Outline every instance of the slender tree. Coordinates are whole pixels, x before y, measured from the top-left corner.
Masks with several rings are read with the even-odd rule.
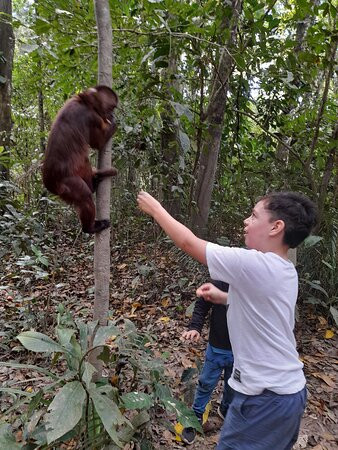
[[[109,228],[95,234],[94,261],[95,289],[95,296],[93,314],[94,320],[98,320],[101,325],[105,325],[107,321],[107,314],[109,307],[110,262],[110,230]],[[109,0],[94,0],[98,37],[98,83],[107,86],[112,87],[112,30],[109,4]],[[107,176],[98,186],[96,197],[96,210],[98,220],[109,217],[110,213],[110,203],[111,179]],[[111,141],[109,141],[104,151],[99,153],[98,160],[98,168],[101,169],[111,167]],[[98,371],[99,376],[101,372],[101,366],[100,361],[96,359],[97,354],[93,353],[91,361],[95,366]]]
[[[235,65],[233,57],[231,53],[234,49],[237,36],[238,21],[242,6],[241,0],[232,0],[232,15],[230,21],[227,14],[224,11],[224,28],[230,29],[230,35],[220,54],[219,62],[214,72],[210,97],[205,117],[206,130],[200,156],[198,173],[194,199],[196,203],[197,208],[192,215],[192,226],[203,235],[206,231],[208,218],[217,165],[223,127],[223,122],[226,105],[227,95],[230,77]]]
[[[174,217],[179,217],[181,210],[181,200],[178,192],[173,191],[173,187],[179,186],[178,171],[179,161],[183,154],[179,141],[179,125],[177,115],[169,102],[174,99],[173,91],[180,91],[179,83],[176,77],[177,73],[177,60],[178,56],[176,51],[173,48],[168,58],[168,66],[165,72],[164,79],[164,85],[165,99],[163,105],[163,110],[161,114],[162,123],[161,138],[161,152],[163,159],[162,181],[163,203],[166,208]]]
[[[11,109],[11,91],[12,71],[14,48],[15,43],[13,30],[11,22],[12,12],[12,0],[0,0],[0,150],[3,150],[2,155],[9,158],[10,138],[12,126]],[[0,161],[0,177],[3,179],[9,179],[9,170],[7,166],[1,164],[1,159]]]

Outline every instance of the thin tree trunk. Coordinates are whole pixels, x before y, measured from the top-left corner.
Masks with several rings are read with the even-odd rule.
[[[314,231],[317,232],[319,231],[323,217],[325,206],[325,202],[327,194],[328,185],[332,175],[334,167],[337,162],[337,153],[336,153],[338,137],[338,123],[336,123],[332,135],[332,145],[329,151],[323,176],[319,190],[318,203],[318,222]]]
[[[309,155],[307,159],[306,164],[307,168],[309,168],[311,164],[313,157],[316,145],[318,140],[320,128],[320,124],[324,114],[325,107],[327,100],[330,83],[333,75],[333,72],[337,50],[337,40],[333,39],[331,44],[329,58],[329,64],[326,76],[325,78],[324,89],[314,128],[314,135],[311,144]]]
[[[175,50],[172,50],[169,56],[168,66],[165,72],[165,79],[164,83],[165,89],[165,101],[161,117],[162,121],[161,140],[161,151],[163,160],[162,179],[163,205],[174,217],[178,218],[181,212],[181,204],[179,191],[174,192],[172,187],[179,185],[178,173],[179,165],[179,160],[183,155],[178,136],[179,132],[179,125],[176,113],[170,103],[174,98],[173,91],[179,91],[179,84],[175,77],[177,70],[177,55]]]
[[[11,108],[11,92],[12,72],[14,49],[15,42],[13,30],[11,22],[12,14],[12,0],[0,0],[0,13],[4,13],[0,15],[0,101],[0,147],[3,147],[1,152],[2,156],[10,157],[10,139],[12,127]],[[9,180],[9,170],[7,166],[0,164],[0,178]]]
[[[94,259],[95,295],[93,314],[94,320],[98,320],[101,325],[107,324],[107,315],[109,307],[110,262],[110,230],[109,228],[95,234]],[[98,37],[98,83],[107,86],[112,87],[112,30],[109,4],[109,0],[94,0]],[[96,196],[96,212],[98,221],[110,217],[110,207],[111,177],[106,177],[99,183]],[[98,153],[98,168],[101,169],[111,167],[111,139],[103,151]],[[97,359],[97,353],[93,352],[90,359],[98,371],[97,377],[100,377],[102,372],[102,362]]]
[[[198,124],[196,127],[196,153],[192,173],[192,179],[190,184],[188,210],[188,212],[191,222],[192,218],[192,212],[194,195],[195,183],[198,173],[198,165],[200,157],[202,145],[203,131],[204,121],[205,117],[204,108],[204,85],[205,81],[204,68],[201,60],[199,64],[200,69],[199,74],[199,82],[200,86],[199,91],[199,105]],[[192,226],[192,223],[189,224]]]
[[[44,110],[44,98],[42,88],[42,86],[40,86],[38,92],[38,96],[39,116],[39,123],[40,143],[40,149],[41,153],[44,153],[45,151],[46,146],[45,141],[45,131]]]
[[[39,124],[40,144],[40,148],[41,154],[45,152],[46,145],[45,138],[45,128],[44,107],[44,103],[43,86],[42,79],[39,80],[38,97],[38,102],[39,120]],[[40,72],[41,78],[42,76],[42,66],[41,59],[39,59],[38,62],[38,67]]]
[[[296,32],[296,45],[294,50],[296,55],[303,50],[304,44],[304,40],[309,26],[313,20],[314,17],[306,16],[303,21],[299,21],[297,25]],[[276,159],[285,167],[287,167],[289,163],[289,147],[293,138],[287,136],[281,135],[281,140],[278,144],[276,151]],[[285,116],[289,116],[293,109],[290,105],[290,107],[284,111]],[[299,83],[297,79],[293,81],[297,86]],[[309,179],[309,184],[313,185],[312,176],[310,181]],[[283,145],[282,141],[286,143],[288,145]],[[316,3],[318,0],[315,0]]]
[[[242,0],[232,0],[232,17],[229,26],[231,33],[228,41],[221,53],[219,63],[214,75],[210,98],[206,114],[206,131],[199,162],[199,168],[194,199],[198,208],[192,213],[192,225],[196,232],[202,235],[206,233],[207,224],[210,207],[212,193],[214,185],[217,163],[220,147],[226,103],[229,79],[234,67],[234,61],[228,49],[232,50],[235,46],[238,22],[242,4]]]

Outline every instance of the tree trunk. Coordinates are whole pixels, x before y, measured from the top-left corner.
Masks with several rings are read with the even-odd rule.
[[[12,70],[15,40],[11,22],[12,14],[12,0],[0,0],[0,155],[9,158],[10,151],[10,139],[12,127],[11,108],[11,92]],[[0,179],[9,179],[9,170],[7,166],[0,164]]]
[[[324,87],[319,109],[317,114],[316,121],[314,125],[314,135],[311,144],[309,155],[307,159],[306,165],[309,170],[314,154],[320,131],[320,124],[324,115],[324,112],[328,97],[329,87],[332,80],[337,51],[337,42],[333,37],[330,49],[328,57],[329,57],[329,62],[328,67],[325,78]]]
[[[107,315],[109,307],[110,262],[110,230],[109,228],[95,234],[94,261],[95,289],[95,296],[93,314],[94,320],[98,320],[101,325],[107,324]],[[98,37],[98,83],[107,86],[112,87],[112,30],[109,4],[109,0],[94,0]],[[106,219],[110,217],[110,207],[111,177],[106,177],[99,183],[96,196],[96,212],[98,220]],[[98,169],[106,169],[111,167],[111,139],[103,151],[98,153]],[[100,377],[102,372],[102,362],[96,358],[100,351],[93,352],[90,359],[98,371],[97,377]]]
[[[319,232],[323,218],[325,207],[325,201],[327,196],[328,186],[333,173],[334,167],[337,167],[337,154],[338,128],[338,123],[336,123],[334,129],[332,133],[332,142],[327,158],[324,172],[319,190],[318,203],[318,221],[314,231],[315,233]]]
[[[45,140],[45,130],[44,109],[44,97],[42,89],[42,88],[41,84],[38,91],[38,99],[39,119],[39,123],[40,143],[40,149],[41,153],[45,152],[46,145]]]
[[[293,138],[287,136],[281,135],[281,140],[287,144],[286,146],[281,143],[283,142],[278,142],[276,153],[276,159],[285,167],[287,167],[289,163],[289,147]],[[311,19],[308,15],[303,21],[299,21],[297,25],[296,32],[296,41],[297,43],[295,47],[295,54],[297,54],[303,50],[304,43],[304,39],[308,28],[311,22]],[[285,116],[289,115],[292,111],[294,109],[290,106],[287,110],[284,111]],[[299,84],[297,79],[293,81],[297,85]]]
[[[39,70],[40,78],[39,76],[38,98],[39,123],[40,145],[40,151],[43,155],[45,152],[46,147],[45,134],[45,124],[44,101],[43,86],[42,75],[43,77],[42,62],[39,54],[39,58],[37,64]],[[39,39],[39,47],[41,47],[41,44]],[[36,16],[38,16],[37,12],[36,11]]]
[[[235,46],[238,22],[242,4],[242,0],[232,0],[232,16],[228,24],[230,31],[230,35],[229,39],[221,53],[219,63],[214,75],[211,93],[206,114],[206,133],[200,156],[197,181],[194,198],[197,208],[192,215],[192,225],[198,234],[205,235],[210,207],[212,193],[214,185],[217,163],[220,147],[229,80],[231,74],[234,68],[234,61],[228,50],[232,50]],[[226,17],[225,21],[229,21]]]
[[[165,73],[165,79],[164,83],[165,89],[165,101],[163,107],[163,111],[161,114],[162,123],[161,138],[161,150],[163,162],[162,173],[162,182],[163,204],[170,214],[177,218],[180,214],[181,208],[180,193],[176,190],[172,190],[173,186],[179,186],[178,174],[180,157],[183,157],[178,135],[179,131],[179,125],[177,115],[169,101],[174,100],[173,91],[179,91],[179,85],[175,77],[177,69],[177,56],[174,50],[169,56],[168,67]]]

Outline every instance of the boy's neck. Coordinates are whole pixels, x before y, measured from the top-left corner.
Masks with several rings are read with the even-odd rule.
[[[289,260],[288,255],[288,249],[282,249],[284,250],[277,251],[273,251],[273,253],[277,254],[279,256],[284,259],[288,261]]]
[[[268,244],[265,248],[259,249],[264,253],[271,252],[276,254],[282,258],[289,261],[288,254],[289,247],[284,245],[273,245],[272,242],[269,246]]]

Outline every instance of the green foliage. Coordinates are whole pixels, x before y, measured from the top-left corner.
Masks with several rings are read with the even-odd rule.
[[[337,284],[337,262],[336,258],[337,242],[337,227],[333,225],[331,237],[328,241],[318,236],[311,236],[305,240],[300,250],[300,270],[301,292],[305,302],[321,308],[327,316],[330,316],[335,325],[338,326],[338,307]],[[322,256],[325,255],[325,260]]]
[[[46,417],[47,443],[49,444],[56,441],[74,428],[78,424],[82,417],[86,399],[86,392],[80,381],[75,380],[67,383],[56,394],[48,409],[49,413]]]
[[[0,242],[1,244],[0,257],[6,255],[8,251],[16,255],[16,264],[20,272],[23,283],[28,284],[35,280],[44,279],[48,277],[48,271],[49,261],[45,254],[49,244],[53,241],[53,236],[45,231],[40,221],[38,220],[39,214],[35,212],[25,214],[17,210],[12,204],[6,203],[3,208],[4,212],[0,220]],[[12,266],[12,276],[16,276]]]
[[[35,394],[4,386],[0,390],[3,394],[12,395],[18,400],[5,414],[5,418],[16,417],[16,410],[21,412],[20,421],[26,443],[31,448],[46,448],[50,445],[58,445],[74,436],[78,441],[79,448],[85,448],[98,442],[102,445],[111,441],[120,448],[132,440],[142,439],[153,408],[160,406],[176,414],[181,423],[201,429],[194,414],[182,403],[172,397],[165,381],[163,361],[154,359],[148,345],[152,340],[150,335],[139,333],[132,322],[126,320],[104,326],[98,326],[97,322],[86,324],[80,321],[75,324],[61,305],[56,331],[57,342],[44,334],[33,331],[19,333],[18,339],[26,349],[39,353],[50,354],[52,358],[50,370],[31,365],[11,363],[0,363],[11,367],[31,369],[42,373],[46,378],[45,386]],[[88,357],[94,349],[101,349],[101,358],[109,369],[115,372],[113,386],[105,379],[94,381],[95,369],[88,361]],[[6,424],[2,424],[0,430],[0,439],[4,442],[14,442]],[[55,371],[54,362],[63,358],[67,364],[63,374]],[[93,332],[93,347],[87,347]],[[12,448],[23,448],[19,445]]]
[[[21,446],[20,445],[16,443],[15,438],[11,433],[9,425],[8,425],[4,423],[0,423],[0,447],[4,449],[11,450],[17,450],[21,448]]]
[[[322,82],[330,64],[330,49],[334,40],[334,9],[329,1],[313,4],[299,0],[292,3],[268,2],[264,5],[256,0],[243,3],[237,46],[232,52],[235,69],[229,80],[228,104],[225,117],[217,175],[210,215],[210,224],[221,234],[232,235],[241,218],[239,212],[250,208],[255,198],[270,189],[291,189],[303,191],[316,199],[328,160],[335,120],[336,97],[331,80],[319,125],[319,136],[312,154],[310,150],[324,86]],[[129,0],[125,2],[110,2],[114,40],[113,85],[120,95],[119,129],[114,138],[114,163],[120,170],[119,182],[114,185],[114,224],[124,223],[120,231],[128,235],[128,229],[135,226],[133,203],[139,187],[161,193],[169,179],[168,195],[181,201],[183,214],[194,207],[190,202],[199,148],[199,131],[205,131],[203,116],[208,106],[210,83],[214,76],[221,46],[229,36],[229,28],[222,22],[231,16],[231,4],[211,0],[199,2],[173,2],[166,0],[155,2]],[[21,202],[35,202],[41,194],[41,181],[31,166],[41,158],[40,138],[46,138],[50,123],[65,99],[75,92],[95,83],[97,41],[93,4],[91,0],[65,2],[60,0],[25,2],[17,0],[13,4],[17,42],[13,79],[13,112],[14,124],[12,160],[14,178],[22,176],[20,188],[26,197]],[[161,141],[166,125],[162,120],[162,114],[169,106],[175,111],[174,119],[178,128],[177,143],[183,151],[177,160],[169,164],[164,161]],[[334,187],[332,172],[324,198],[325,205],[332,203]],[[45,129],[40,128],[41,114],[38,104],[40,93],[43,99]],[[176,69],[173,73],[167,72],[172,55],[176,55]],[[293,151],[280,152],[280,141],[289,143]],[[168,77],[172,88],[167,89]],[[312,169],[306,171],[305,162]]]

